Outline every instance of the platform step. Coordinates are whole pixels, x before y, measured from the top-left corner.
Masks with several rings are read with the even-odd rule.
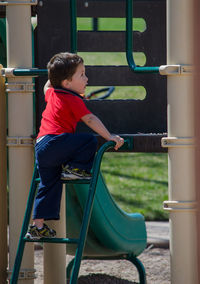
[[[90,184],[91,179],[74,179],[74,180],[72,179],[70,180],[62,180],[62,183],[65,184]],[[40,178],[36,178],[35,181],[37,183],[41,182],[40,181]]]
[[[67,238],[49,238],[33,239],[35,240],[27,238],[24,237],[23,240],[27,242],[34,242],[49,243],[72,243],[77,244],[79,241],[79,239]]]

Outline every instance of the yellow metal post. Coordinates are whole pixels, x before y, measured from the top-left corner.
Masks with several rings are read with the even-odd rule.
[[[6,143],[6,106],[5,83],[5,78],[1,76],[0,77],[0,230],[1,234],[0,251],[0,283],[6,283],[7,275],[7,257],[8,253],[7,236],[7,166]],[[1,64],[0,66],[0,70],[1,70],[3,66]]]

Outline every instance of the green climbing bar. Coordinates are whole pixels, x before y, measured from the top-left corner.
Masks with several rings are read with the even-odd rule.
[[[132,71],[133,71],[136,73],[159,73],[159,67],[150,67],[146,66],[144,67],[140,67],[136,66],[133,56],[133,26],[132,22],[133,14],[133,0],[126,0],[126,56],[128,64]]]

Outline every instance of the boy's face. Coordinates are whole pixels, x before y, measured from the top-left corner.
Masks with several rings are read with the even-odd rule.
[[[76,71],[72,77],[71,80],[66,79],[62,81],[62,87],[66,88],[75,92],[79,94],[83,94],[85,93],[85,89],[87,85],[88,79],[86,75],[85,74],[85,66],[83,64],[79,64],[76,70]]]

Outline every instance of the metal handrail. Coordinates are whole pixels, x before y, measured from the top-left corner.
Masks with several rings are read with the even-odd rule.
[[[47,75],[48,73],[47,69],[43,69],[31,68],[17,68],[13,69],[13,75],[18,76],[38,76]]]
[[[138,73],[159,73],[159,66],[136,66],[133,56],[133,25],[132,21],[133,15],[133,0],[126,0],[126,56],[128,65],[133,72]],[[71,22],[71,52],[76,53],[77,53],[77,15],[76,0],[70,0]],[[17,69],[13,69],[13,75],[18,76],[38,76],[47,75],[47,70],[45,69],[37,69],[33,68],[29,69],[23,69],[15,68]]]
[[[146,66],[144,67],[140,67],[136,66],[133,56],[133,25],[132,21],[133,15],[133,0],[126,0],[126,56],[128,64],[130,68],[130,69],[136,73],[159,73],[159,67],[150,67]]]

